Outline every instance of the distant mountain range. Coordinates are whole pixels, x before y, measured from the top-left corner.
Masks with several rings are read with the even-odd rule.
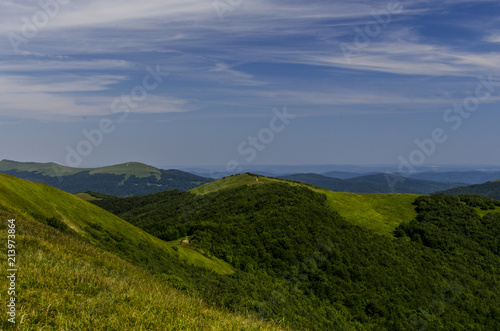
[[[27,163],[3,160],[0,163],[0,173],[12,175],[19,178],[46,184],[71,193],[91,191],[123,197],[142,195],[175,189],[185,191],[212,181],[212,179],[177,170],[163,170],[142,163],[132,162],[111,166],[96,168],[72,168],[53,163]]]
[[[443,191],[439,193],[454,195],[467,194],[475,194],[483,196],[488,198],[492,198],[500,200],[500,179],[495,181],[487,182],[487,183],[464,186]]]
[[[18,162],[3,159],[0,163],[0,173],[12,175],[19,178],[47,184],[71,193],[77,193],[91,191],[123,197],[130,196],[138,196],[175,189],[186,191],[220,178],[228,176],[228,173],[214,171],[201,175],[179,170],[164,170],[143,163],[131,162],[110,166],[94,168],[74,168],[52,163]],[[273,175],[271,167],[255,172],[260,175],[279,178],[307,183],[331,190],[342,192],[365,193],[396,193],[429,194],[443,191],[450,194],[472,193],[494,198],[500,198],[497,188],[500,184],[487,182],[500,179],[500,172],[492,171],[484,171],[424,172],[405,177],[396,174],[374,173],[364,173],[338,170],[326,172],[322,174],[312,173],[293,173],[278,175]],[[294,170],[293,167],[278,167],[276,171],[281,170]],[[486,180],[487,184],[468,187],[467,184],[483,184]],[[199,171],[203,169],[192,169]]]
[[[485,183],[490,181],[494,181],[500,178],[500,172],[496,171],[454,171],[452,172],[428,172],[418,173],[408,176],[411,178],[416,179],[436,181],[443,182],[458,182],[468,184],[480,184]]]
[[[286,176],[290,175],[311,173],[333,178],[346,179],[380,173],[391,173],[396,175],[413,179],[450,183],[479,184],[500,179],[500,172],[497,167],[486,167],[482,170],[465,168],[456,170],[450,167],[444,167],[438,170],[420,169],[415,173],[411,174],[397,173],[394,168],[386,167],[367,167],[345,166],[251,166],[244,168],[241,172],[249,172],[270,177]],[[179,168],[181,170],[205,177],[216,179],[220,179],[227,176],[235,174],[238,172],[228,172],[220,169],[221,167],[211,169],[207,168]]]
[[[364,175],[369,175],[374,174],[376,173],[358,173],[354,172],[336,171],[332,171],[321,174],[324,176],[341,179],[347,179],[357,177]]]
[[[424,194],[429,194],[440,191],[458,187],[465,185],[464,183],[449,183],[408,178],[391,174],[376,174],[363,176],[353,177],[345,179],[333,178],[321,175],[309,173],[310,174],[297,174],[285,176],[280,176],[279,178],[307,183],[331,190],[343,192],[368,193],[401,193]]]

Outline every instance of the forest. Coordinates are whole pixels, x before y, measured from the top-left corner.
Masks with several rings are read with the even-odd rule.
[[[500,214],[492,212],[480,217],[476,209],[489,209],[500,203],[496,200],[468,195],[458,197],[442,195],[423,196],[416,199],[415,204],[418,215],[412,222],[400,224],[392,236],[378,235],[348,222],[327,206],[325,196],[306,188],[280,183],[226,189],[202,196],[186,192],[171,191],[139,197],[121,198],[103,196],[93,202],[163,240],[170,241],[189,237],[193,247],[227,262],[237,270],[233,275],[217,275],[202,268],[184,267],[158,271],[179,289],[235,311],[249,311],[259,317],[283,322],[290,327],[320,330],[345,328],[407,330],[438,329],[500,329],[499,266]]]

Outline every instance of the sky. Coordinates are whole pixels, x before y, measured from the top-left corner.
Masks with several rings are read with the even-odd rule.
[[[327,1],[235,0],[83,0],[0,1],[0,158],[20,161],[55,162],[70,166],[99,166],[135,161],[163,167],[225,165],[229,168],[251,165],[353,164],[366,165],[383,164],[398,165],[400,169],[441,164],[478,164],[500,165],[499,141],[500,137],[500,4],[497,0]]]

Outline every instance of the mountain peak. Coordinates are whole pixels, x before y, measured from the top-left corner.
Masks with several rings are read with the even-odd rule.
[[[90,173],[91,175],[94,174],[105,173],[130,176],[133,175],[139,178],[149,177],[152,176],[161,177],[161,170],[152,166],[143,163],[137,162],[127,162],[125,163],[102,167],[93,169]]]

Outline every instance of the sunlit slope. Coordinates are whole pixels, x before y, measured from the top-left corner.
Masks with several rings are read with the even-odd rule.
[[[277,327],[247,316],[234,314],[222,309],[215,308],[175,290],[161,280],[90,243],[18,214],[11,214],[0,210],[0,241],[2,246],[6,248],[7,228],[7,220],[12,218],[16,220],[18,250],[17,255],[18,276],[16,285],[18,306],[15,327],[3,317],[0,323],[1,330],[176,330],[277,330]],[[5,306],[7,299],[7,281],[0,288],[0,301]],[[6,268],[0,268],[0,277],[6,280]]]
[[[215,258],[209,258],[199,254],[195,255],[191,250],[187,251],[182,249],[174,250],[171,245],[149,234],[116,216],[75,196],[47,185],[22,180],[12,176],[0,175],[0,209],[24,215],[46,223],[51,221],[57,227],[63,228],[67,226],[79,235],[88,239],[95,244],[104,249],[126,255],[138,260],[159,258],[158,263],[168,263],[168,259],[179,258],[197,266],[208,268],[215,272],[222,274],[233,273],[232,268],[227,264]]]
[[[379,234],[391,234],[394,229],[402,222],[408,222],[417,216],[412,204],[418,195],[408,194],[394,194],[348,193],[331,191],[311,185],[302,183],[245,174],[227,177],[198,187],[189,191],[198,194],[205,194],[215,192],[219,190],[237,187],[244,185],[262,185],[272,182],[282,182],[291,185],[303,186],[327,195],[329,206],[350,222],[368,228]]]
[[[346,219],[354,224],[362,226],[380,234],[392,234],[393,230],[402,222],[408,222],[416,217],[415,207],[412,204],[418,196],[410,194],[365,194],[349,193],[326,191],[321,192],[328,196],[328,203],[331,208],[335,210]]]
[[[223,178],[219,180],[205,184],[190,190],[190,192],[197,194],[207,194],[215,192],[222,189],[228,189],[237,187],[245,185],[256,185],[263,184],[271,182],[282,182],[282,180],[276,179],[260,176],[256,176],[245,174],[235,175]]]

